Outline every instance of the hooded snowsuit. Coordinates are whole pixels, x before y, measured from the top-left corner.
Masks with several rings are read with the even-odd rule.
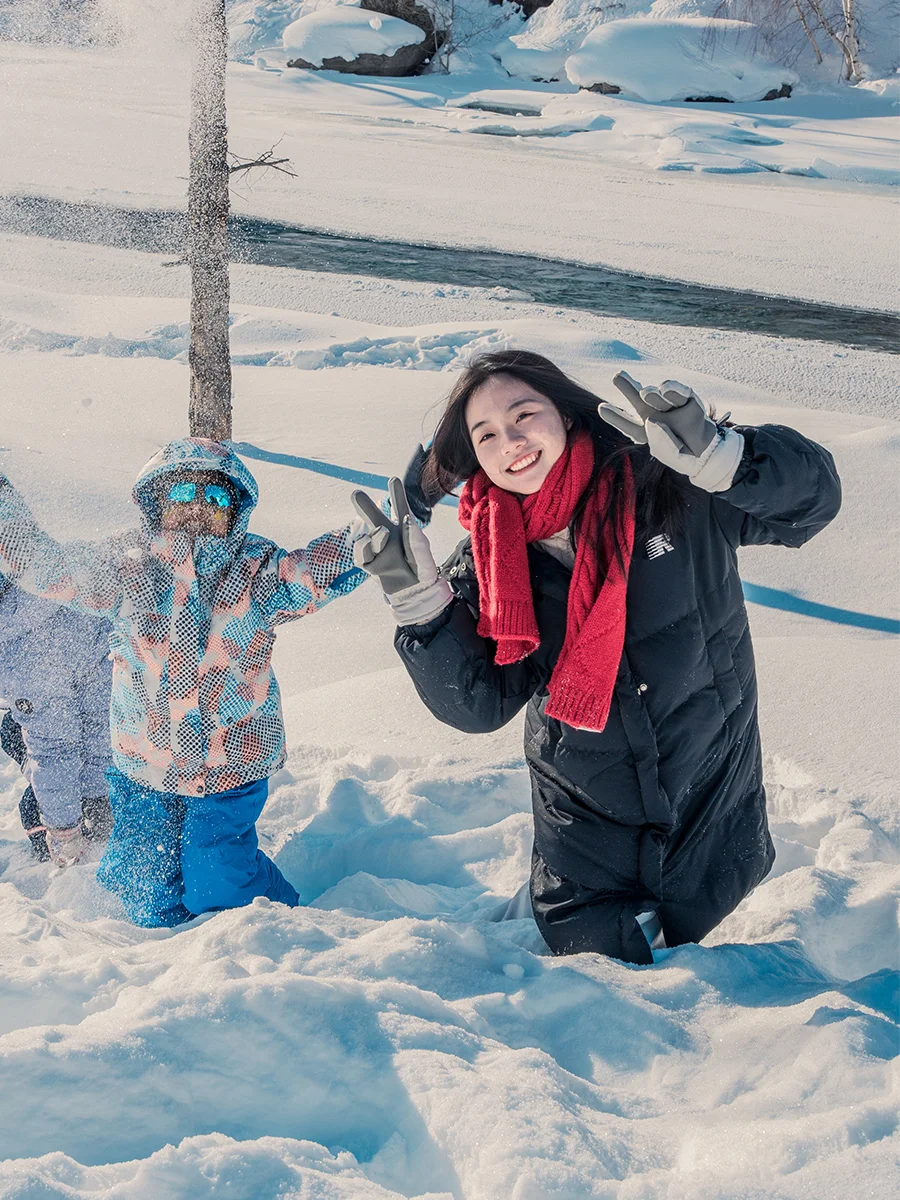
[[[745,451],[730,489],[715,495],[689,488],[683,530],[669,539],[657,531],[635,545],[627,588],[625,643],[608,720],[602,733],[578,729],[546,715],[547,686],[565,634],[571,568],[539,543],[527,547],[540,647],[524,661],[501,667],[494,662],[493,645],[477,634],[479,592],[468,538],[442,570],[458,597],[429,625],[398,629],[396,647],[422,699],[441,721],[468,732],[488,732],[508,723],[525,705],[525,754],[531,776],[535,834],[531,882],[533,913],[547,945],[560,954],[590,949],[629,961],[651,962],[650,949],[635,917],[649,909],[658,913],[668,946],[699,940],[720,922],[768,872],[775,856],[766,821],[753,654],[737,563],[737,548],[751,543],[800,547],[834,517],[840,506],[840,485],[830,454],[794,431],[777,425],[743,429]]]
[[[296,892],[257,848],[254,824],[265,800],[265,780],[284,763],[285,747],[279,689],[270,665],[276,625],[319,610],[333,598],[350,593],[367,577],[353,565],[351,527],[317,537],[308,547],[288,552],[246,529],[258,496],[255,479],[227,445],[190,437],[168,444],[140,472],[132,495],[141,512],[141,528],[100,542],[61,545],[39,530],[23,500],[6,479],[0,477],[0,569],[26,589],[83,612],[108,615],[113,624],[111,722],[113,762],[111,797],[116,825],[97,877],[121,897],[134,921],[145,925],[176,924],[194,912],[237,906],[260,894],[296,904]],[[234,523],[226,538],[161,532],[155,482],[173,472],[216,471],[227,475],[237,495]]]
[[[109,626],[106,621],[80,615],[11,587],[0,595],[0,709],[8,709],[7,723],[21,731],[21,763],[44,824],[54,828],[70,828],[82,819],[82,800],[107,794],[106,772],[110,763],[109,712],[110,691]]]

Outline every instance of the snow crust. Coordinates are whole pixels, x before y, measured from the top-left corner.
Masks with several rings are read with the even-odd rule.
[[[302,59],[320,68],[324,58],[341,58],[350,62],[362,54],[391,55],[404,46],[418,45],[425,39],[424,30],[396,17],[378,14],[352,6],[341,5],[319,9],[302,16],[286,28],[282,36],[283,49],[290,56]]]
[[[895,738],[898,639],[751,604],[770,816],[778,856],[772,876],[702,945],[665,952],[652,968],[634,968],[590,955],[549,958],[532,922],[488,919],[525,877],[530,849],[529,793],[518,720],[496,734],[472,738],[438,725],[420,703],[392,650],[392,623],[376,588],[367,585],[314,618],[282,628],[275,651],[291,751],[259,825],[263,845],[300,890],[306,907],[291,911],[266,902],[200,919],[175,932],[136,930],[95,883],[91,863],[55,875],[28,863],[15,806],[22,785],[11,762],[0,769],[0,1198],[67,1200],[262,1200],[498,1200],[717,1200],[891,1195],[896,1159],[897,958],[896,901],[900,885]],[[841,517],[799,553],[760,547],[743,554],[745,578],[836,605],[896,616],[894,485],[900,413],[873,413],[872,398],[891,396],[894,357],[767,338],[608,320],[544,308],[487,291],[236,266],[233,271],[236,428],[262,492],[254,529],[293,545],[347,519],[350,484],[290,465],[291,455],[387,475],[401,468],[413,443],[430,431],[458,359],[415,371],[410,346],[476,346],[479,335],[543,349],[603,396],[620,365],[644,380],[681,377],[739,421],[783,421],[824,442],[837,457],[846,493]],[[128,522],[130,480],[153,448],[186,430],[187,369],[177,356],[144,351],[160,329],[181,328],[188,315],[184,276],[155,255],[0,236],[0,318],[32,333],[2,343],[1,463],[57,535],[97,537]],[[430,535],[440,558],[461,536],[452,508],[439,508]],[[267,369],[243,356],[275,350],[286,367],[294,354],[319,354],[319,370]],[[329,351],[365,339],[381,356],[358,361]]]
[[[731,101],[760,101],[770,92],[799,82],[797,73],[766,61],[754,49],[755,27],[739,21],[683,18],[675,20],[621,20],[596,27],[585,39],[580,48],[566,60],[565,69],[570,81],[586,89],[601,82],[617,85],[627,95],[653,102],[663,102],[715,97]]]

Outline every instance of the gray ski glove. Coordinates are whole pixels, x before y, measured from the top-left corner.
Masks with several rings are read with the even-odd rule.
[[[659,387],[644,387],[625,372],[619,372],[612,381],[634,408],[639,418],[635,419],[612,404],[601,402],[598,409],[602,419],[637,444],[647,444],[652,456],[672,469],[687,476],[695,486],[712,493],[723,491],[731,486],[743,453],[744,439],[736,430],[720,427],[712,420],[704,403],[688,385],[672,380],[666,381]]]
[[[399,626],[424,624],[435,618],[451,601],[453,594],[448,583],[440,578],[426,534],[412,518],[402,481],[395,477],[388,480],[392,517],[387,517],[367,494],[360,490],[354,491],[351,498],[355,508],[368,527],[368,532],[354,543],[353,552],[355,565],[378,578]]]

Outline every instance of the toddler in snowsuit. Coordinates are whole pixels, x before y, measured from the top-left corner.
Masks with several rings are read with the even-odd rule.
[[[110,682],[108,623],[81,615],[21,591],[8,580],[0,576],[0,709],[6,709],[0,729],[0,746],[22,769],[29,783],[20,802],[20,814],[36,859],[64,867],[83,858],[89,842],[106,838],[111,824],[105,774],[110,764],[109,714]]]
[[[106,614],[112,621],[113,676],[111,710],[113,765],[110,776],[114,828],[97,876],[102,884],[120,897],[132,921],[143,926],[173,926],[203,912],[241,906],[261,895],[295,906],[299,895],[258,847],[255,825],[267,797],[267,779],[285,762],[284,730],[279,691],[270,663],[276,625],[321,609],[329,600],[353,591],[366,577],[353,565],[351,525],[317,538],[308,547],[289,552],[246,530],[258,495],[255,479],[226,444],[190,437],[170,443],[140,472],[132,495],[141,512],[141,528],[94,544],[59,544],[38,529],[23,500],[4,477],[0,476],[0,568],[29,590],[84,612]]]

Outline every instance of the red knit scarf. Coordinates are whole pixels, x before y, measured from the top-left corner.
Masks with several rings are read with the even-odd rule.
[[[464,485],[459,506],[459,521],[471,534],[475,568],[480,592],[479,635],[497,641],[495,662],[502,666],[522,660],[538,648],[540,639],[534,608],[526,545],[567,529],[595,466],[592,436],[584,430],[571,440],[536,494],[521,496],[496,486],[481,469]],[[550,680],[546,714],[576,727],[602,731],[606,723],[624,643],[627,580],[634,537],[634,489],[630,465],[626,459],[624,516],[620,527],[623,570],[616,555],[613,521],[602,522],[611,499],[612,473],[603,471],[583,510],[568,601],[565,641]],[[601,582],[604,562],[609,565]]]

